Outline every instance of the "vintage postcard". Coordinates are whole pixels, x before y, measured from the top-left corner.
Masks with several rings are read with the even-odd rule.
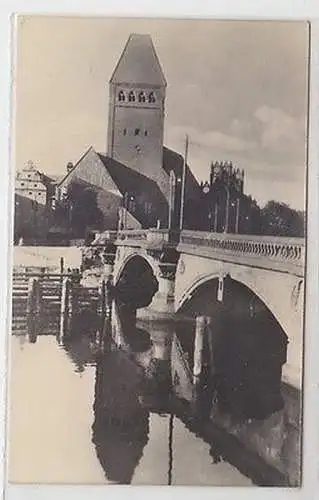
[[[9,483],[229,486],[300,486],[302,482],[302,426],[307,153],[309,26],[306,22],[102,18],[28,15],[16,17],[13,132],[14,210],[12,312],[9,346],[8,432],[7,441]]]

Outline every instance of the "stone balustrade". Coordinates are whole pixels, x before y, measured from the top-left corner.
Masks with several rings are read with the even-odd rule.
[[[207,247],[221,251],[225,251],[238,254],[242,253],[244,254],[253,255],[280,260],[287,260],[304,263],[304,251],[305,247],[304,240],[300,238],[270,237],[266,236],[252,236],[214,233],[205,233],[193,231],[182,231],[180,238],[180,244],[185,244],[195,246],[202,246]]]
[[[117,236],[117,240],[122,243],[124,242],[141,241],[145,241],[147,240],[147,236],[148,230],[122,230],[124,231],[119,231]]]
[[[183,231],[180,236],[180,240],[177,251],[205,257],[235,262],[253,267],[261,267],[295,274],[299,276],[303,277],[304,273],[305,257],[305,241],[301,238],[294,238],[263,236],[240,235],[191,231]]]
[[[125,245],[129,246],[136,243],[141,246],[146,247],[161,247],[167,245],[171,243],[176,246],[179,240],[179,234],[175,232],[171,232],[166,229],[148,229],[146,230],[124,230],[119,232],[117,238],[118,244]]]
[[[295,238],[248,235],[243,235],[224,233],[216,233],[184,230],[180,233],[172,233],[164,229],[150,229],[148,230],[128,230],[119,232],[116,244],[130,246],[137,246],[145,248],[158,248],[166,246],[174,246],[180,252],[190,253],[201,256],[216,258],[221,258],[223,255],[230,260],[244,259],[246,264],[250,260],[252,265],[258,265],[258,261],[268,262],[267,267],[279,269],[281,265],[283,270],[291,271],[291,266],[296,267],[298,274],[304,275],[305,253],[305,241],[301,238]]]

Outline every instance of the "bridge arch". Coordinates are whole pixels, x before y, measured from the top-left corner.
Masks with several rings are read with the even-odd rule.
[[[114,277],[114,295],[117,300],[122,303],[130,306],[134,309],[146,307],[151,303],[154,296],[157,291],[159,286],[153,264],[146,256],[136,252],[131,252],[123,260]]]
[[[224,268],[223,274],[218,267],[211,272],[197,276],[186,285],[185,289],[179,297],[176,297],[175,308],[176,312],[180,311],[185,304],[194,294],[198,289],[213,279],[217,280],[221,276],[228,276],[234,281],[246,286],[256,297],[263,302],[289,337],[295,335],[295,329],[300,324],[299,312],[300,304],[302,304],[303,286],[303,280],[293,276],[289,276],[284,274],[278,275],[272,280],[267,275],[263,276],[258,276],[258,270],[249,272],[245,269],[241,269],[240,266],[230,266]],[[293,323],[295,328],[291,328]]]
[[[116,286],[125,269],[131,260],[138,258],[143,259],[150,267],[156,275],[157,270],[155,267],[151,257],[150,257],[146,254],[141,255],[141,253],[137,251],[130,251],[128,254],[123,257],[120,262],[120,266],[116,269],[114,274],[113,281],[114,285]]]
[[[218,282],[219,274],[215,273],[201,278],[195,282],[181,302],[180,312],[197,316],[209,316],[209,326],[204,338],[204,354],[207,381],[202,384],[209,390],[210,380],[215,380],[215,386],[219,400],[224,409],[239,417],[263,419],[283,408],[283,400],[281,393],[282,369],[287,360],[288,336],[265,302],[250,287],[228,275],[224,276],[223,296],[221,301],[217,301]],[[184,344],[189,346],[193,345],[195,332],[189,332],[190,338],[184,338]],[[193,351],[187,353],[192,360]],[[185,332],[180,333],[185,337]]]
[[[262,301],[267,308],[276,319],[284,331],[286,326],[284,319],[277,312],[274,306],[273,301],[270,297],[262,293],[259,287],[254,284],[251,280],[247,279],[243,279],[243,277],[234,275],[234,273],[224,273],[223,276],[231,279],[232,281],[237,282],[249,289],[258,299]],[[194,281],[183,294],[179,302],[176,306],[176,312],[180,311],[183,307],[201,287],[210,282],[214,280],[218,280],[222,274],[220,272],[216,272],[201,276]]]

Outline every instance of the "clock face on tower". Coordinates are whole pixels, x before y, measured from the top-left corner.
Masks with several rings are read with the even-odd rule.
[[[203,189],[204,194],[205,194],[209,193],[210,189],[209,186],[205,186]]]

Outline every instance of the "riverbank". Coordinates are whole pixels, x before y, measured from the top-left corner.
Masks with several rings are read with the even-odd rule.
[[[80,268],[82,255],[81,252],[81,248],[73,246],[74,247],[61,247],[39,246],[14,246],[12,251],[13,253],[13,265],[14,269],[29,267],[44,268],[54,271],[60,271],[60,259],[63,258],[65,268]]]

